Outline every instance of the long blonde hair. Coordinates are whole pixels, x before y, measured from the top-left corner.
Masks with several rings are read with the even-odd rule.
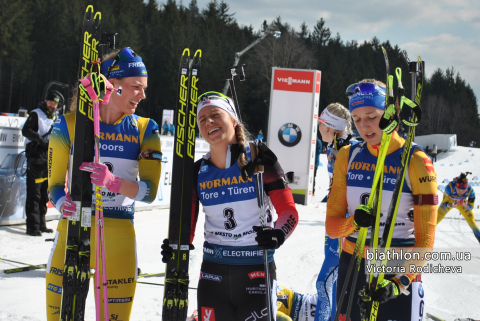
[[[252,135],[246,130],[245,125],[241,122],[240,122],[232,116],[230,116],[232,120],[233,121],[237,122],[237,126],[235,128],[235,134],[237,142],[242,148],[245,151],[249,141],[253,139]],[[243,168],[248,162],[245,153],[241,153],[238,160],[238,164],[240,168]]]

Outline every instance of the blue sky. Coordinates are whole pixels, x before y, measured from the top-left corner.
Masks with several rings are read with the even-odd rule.
[[[480,0],[364,0],[360,1],[342,0],[224,0],[230,7],[230,13],[235,13],[234,17],[240,25],[252,25],[255,30],[259,30],[263,21],[271,22],[278,16],[298,30],[304,20],[311,31],[318,20],[323,17],[333,34],[339,33],[343,41],[355,40],[360,41],[369,40],[376,36],[381,42],[389,40],[392,45],[396,44],[408,52],[410,58],[414,59],[419,54],[425,62],[427,76],[431,75],[436,68],[444,70],[453,66],[473,89],[478,99],[480,92]],[[201,11],[210,0],[197,0]],[[188,6],[188,0],[183,4]]]

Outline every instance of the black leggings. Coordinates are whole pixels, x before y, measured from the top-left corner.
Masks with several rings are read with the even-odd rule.
[[[47,163],[38,163],[29,159],[27,170],[27,190],[25,206],[27,231],[40,230],[45,230],[46,226],[45,217],[47,210],[48,195],[47,191],[48,185],[48,181],[38,182],[34,181],[37,179],[47,178]]]
[[[240,321],[261,319],[267,321],[266,314],[266,294],[264,272],[264,265],[225,265],[203,261],[199,280],[197,296],[198,304],[199,320],[206,321]],[[276,273],[275,262],[269,263],[271,286],[272,288],[276,277]],[[272,301],[276,303],[276,290],[272,290]]]

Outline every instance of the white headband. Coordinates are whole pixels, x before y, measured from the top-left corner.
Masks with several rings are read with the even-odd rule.
[[[345,131],[348,129],[347,124],[347,120],[343,118],[336,116],[329,112],[327,108],[325,108],[323,112],[321,114],[318,121],[323,123],[327,126],[337,131],[342,132],[340,131]]]
[[[233,106],[232,106],[224,100],[220,99],[212,98],[213,99],[209,99],[205,100],[198,105],[197,110],[197,115],[199,115],[202,108],[209,106],[214,106],[218,107],[227,112],[238,121],[238,117],[236,112]],[[199,120],[197,116],[197,124],[199,124]]]

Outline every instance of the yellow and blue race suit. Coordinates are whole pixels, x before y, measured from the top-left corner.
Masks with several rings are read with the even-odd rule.
[[[107,165],[112,173],[116,176],[133,181],[137,181],[139,188],[137,195],[132,199],[121,194],[116,194],[103,187],[104,225],[104,237],[106,257],[109,311],[112,320],[129,320],[135,292],[137,273],[135,231],[133,225],[135,200],[150,203],[156,198],[162,165],[158,160],[144,158],[137,159],[141,153],[150,149],[157,151],[161,149],[158,125],[151,119],[126,114],[111,126],[100,121],[100,150],[101,162]],[[70,113],[57,119],[50,138],[48,167],[49,195],[51,202],[59,211],[65,200],[65,180],[73,145],[75,129],[75,113]],[[46,281],[47,317],[49,321],[59,319],[60,311],[67,228],[67,221],[63,216],[59,222],[47,267]],[[90,266],[94,269],[96,256],[95,229],[92,225],[90,239],[91,243]]]
[[[443,219],[452,208],[458,209],[465,219],[469,226],[472,230],[476,239],[480,242],[480,230],[475,221],[475,218],[473,213],[473,209],[475,202],[475,192],[471,186],[467,185],[466,191],[461,195],[458,194],[455,186],[457,181],[452,181],[446,186],[442,203],[438,210],[437,224]]]

